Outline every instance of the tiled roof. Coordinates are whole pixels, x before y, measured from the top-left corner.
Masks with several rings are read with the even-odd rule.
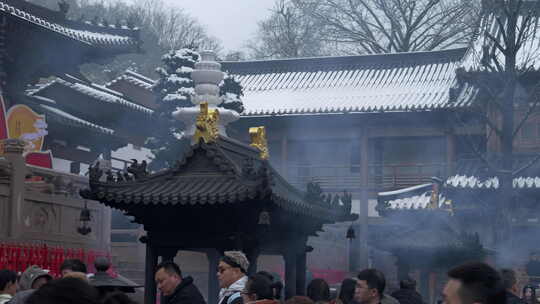
[[[27,96],[30,101],[29,106],[34,109],[37,113],[45,114],[47,120],[54,120],[60,123],[68,126],[79,127],[87,128],[100,133],[108,135],[112,135],[115,133],[112,129],[104,127],[75,116],[60,109],[56,107],[56,102],[47,98],[39,96]]]
[[[58,13],[32,4],[21,0],[0,0],[0,13],[19,20],[69,38],[90,46],[102,49],[110,49],[121,52],[138,50],[139,46],[138,30],[129,29],[125,27],[117,28],[114,26],[92,25],[88,23],[77,22],[65,19]]]
[[[428,183],[394,191],[382,192],[378,193],[378,202],[386,205],[386,209],[393,210],[416,210],[429,209],[430,207],[433,185],[432,183]],[[446,197],[441,193],[438,194],[438,208],[445,208]]]
[[[254,148],[229,138],[221,137],[214,143],[206,144],[202,143],[192,146],[185,157],[173,168],[164,170],[135,181],[106,182],[90,179],[90,190],[82,193],[84,197],[98,200],[105,204],[127,211],[130,207],[153,206],[182,206],[227,204],[238,203],[258,198],[261,203],[270,198],[273,203],[290,212],[307,216],[327,222],[353,220],[357,217],[350,214],[350,206],[327,204],[325,200],[315,201],[308,200],[306,194],[291,186],[272,169],[268,162],[259,158],[259,151]]]
[[[246,109],[243,115],[252,116],[357,112],[425,111],[450,108],[466,105],[470,101],[469,94],[462,97],[459,102],[449,102],[449,91],[456,81],[455,69],[459,66],[466,49],[461,48],[452,50],[376,55],[350,56],[240,62],[222,62],[223,69],[236,77],[244,88],[243,102]]]
[[[382,192],[378,194],[378,209],[395,210],[410,210],[429,209],[433,185],[430,183],[406,188],[390,192]],[[499,179],[495,177],[482,178],[477,176],[459,175],[449,176],[445,181],[439,195],[439,208],[444,208],[447,200],[451,194],[444,194],[449,190],[494,190],[499,188]],[[540,177],[536,176],[521,176],[513,179],[513,188],[518,190],[533,189],[540,189]]]
[[[47,89],[54,86],[59,85],[78,92],[93,98],[96,101],[104,103],[117,104],[129,110],[136,111],[150,116],[154,111],[150,109],[130,101],[123,97],[121,93],[117,92],[96,84],[91,84],[76,80],[76,79],[72,77],[58,78],[53,81],[36,89],[31,91],[28,95],[42,96],[47,97],[46,94]]]
[[[130,70],[127,70],[122,74],[105,85],[108,88],[120,81],[126,81],[134,85],[138,86],[147,90],[151,90],[156,81],[137,73]]]
[[[460,189],[498,189],[500,185],[498,177],[481,178],[477,176],[457,175],[449,177],[446,181],[446,186],[455,188]],[[513,178],[513,188],[516,189],[534,189],[532,188],[540,189],[540,176],[520,176]]]
[[[462,66],[466,71],[475,71],[484,69],[481,63],[484,56],[490,56],[494,53],[499,63],[504,67],[505,57],[498,49],[494,48],[494,42],[485,34],[488,33],[494,37],[504,46],[504,42],[497,19],[496,14],[485,14],[481,21],[479,35],[474,39],[465,56],[463,61]],[[540,70],[540,18],[537,16],[532,18],[529,30],[525,36],[524,42],[516,56],[516,66],[523,70],[527,69]],[[518,15],[517,26],[520,27],[525,17],[524,15]],[[490,65],[495,66],[490,58]],[[488,53],[484,55],[484,48]],[[538,6],[538,0],[534,5]],[[524,9],[528,12],[529,7]]]

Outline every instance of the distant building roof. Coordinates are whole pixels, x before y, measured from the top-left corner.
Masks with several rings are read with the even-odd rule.
[[[151,90],[156,81],[136,72],[130,70],[126,70],[125,72],[111,81],[104,85],[108,88],[109,88],[113,85],[121,81],[126,81],[130,83],[145,89],[150,90]]]
[[[468,190],[478,192],[486,191],[491,192],[499,188],[500,184],[498,177],[491,173],[481,161],[477,159],[463,159],[458,161],[456,169],[458,173],[448,177],[440,181],[439,202],[439,208],[446,208],[445,204],[448,199],[453,199],[458,190]],[[382,192],[378,193],[378,200],[379,204],[378,209],[397,210],[414,210],[429,209],[434,183],[429,183],[410,187],[394,191]],[[540,167],[540,163],[536,163],[525,170],[513,178],[512,185],[515,190],[527,191],[532,190],[537,192],[540,187],[540,175],[537,174]],[[521,156],[514,159],[515,167],[519,168],[530,162],[531,157]]]
[[[243,102],[246,109],[243,115],[254,116],[356,112],[387,112],[426,111],[465,106],[472,100],[469,94],[462,95],[458,102],[449,102],[450,89],[456,82],[455,70],[460,64],[466,49],[460,48],[451,50],[375,55],[272,60],[240,62],[222,62],[223,69],[236,77],[244,88]]]
[[[151,120],[153,110],[132,102],[120,93],[102,86],[84,81],[69,75],[64,75],[48,83],[40,85],[27,91],[26,97],[22,102],[26,103],[37,112],[46,115],[47,121],[53,121],[63,126],[87,129],[93,134],[108,135],[110,140],[118,139],[126,134],[125,129],[132,131],[139,127],[135,133],[140,135],[146,123]]]
[[[48,92],[52,87],[56,87],[58,86],[63,87],[69,90],[73,90],[90,97],[98,102],[104,103],[103,106],[107,104],[115,104],[130,110],[142,113],[146,115],[151,115],[154,111],[150,109],[133,102],[127,99],[119,92],[112,90],[100,85],[83,81],[67,75],[66,77],[57,77],[55,80],[30,91],[29,95],[49,97]]]
[[[61,35],[91,47],[114,52],[124,52],[135,51],[139,49],[138,30],[125,27],[118,28],[113,25],[109,26],[99,25],[93,25],[88,22],[79,22],[66,19],[60,12],[53,11],[25,1],[19,0],[0,0],[0,14],[59,35]]]

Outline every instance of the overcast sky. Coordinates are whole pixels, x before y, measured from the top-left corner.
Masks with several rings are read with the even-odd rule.
[[[242,49],[248,39],[252,38],[256,30],[257,22],[265,18],[270,14],[269,9],[273,7],[274,0],[164,0],[169,4],[178,6],[183,8],[190,14],[198,19],[201,23],[207,27],[209,34],[220,39],[226,51]]]

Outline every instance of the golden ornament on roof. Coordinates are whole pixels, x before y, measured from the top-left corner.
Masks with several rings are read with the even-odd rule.
[[[219,133],[218,125],[219,119],[219,111],[216,109],[209,109],[208,103],[204,102],[200,104],[200,113],[197,118],[196,123],[196,130],[194,136],[195,143],[202,139],[206,144],[213,142],[218,139]]]
[[[260,158],[265,160],[269,158],[269,153],[266,136],[265,127],[263,126],[259,126],[261,127],[253,127],[249,128],[249,132],[251,139],[251,146],[257,148],[260,152]]]
[[[432,186],[432,191],[430,199],[430,209],[438,209],[439,207],[439,184],[435,182]]]

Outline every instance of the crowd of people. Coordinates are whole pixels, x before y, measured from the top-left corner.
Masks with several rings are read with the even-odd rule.
[[[217,300],[217,304],[411,304],[426,304],[416,289],[416,282],[411,279],[401,280],[400,289],[390,294],[385,293],[386,281],[384,274],[376,269],[366,269],[359,272],[356,277],[343,280],[338,295],[332,298],[328,283],[322,279],[314,279],[308,284],[306,296],[294,296],[286,300],[282,299],[283,284],[269,272],[263,271],[248,276],[249,261],[243,253],[238,251],[226,251],[218,263],[217,276],[221,288]],[[29,267],[21,276],[10,270],[0,270],[0,304],[137,304],[129,296],[119,290],[108,290],[104,293],[92,285],[88,278],[86,265],[79,260],[72,259],[63,261],[60,271],[62,277],[55,279],[46,271],[36,266]],[[496,270],[487,264],[479,262],[470,262],[448,270],[448,280],[442,291],[442,302],[449,304],[538,304],[534,287],[528,285],[520,291],[515,272],[510,269]],[[157,266],[155,273],[155,282],[162,295],[160,304],[207,304],[192,277],[183,275],[179,266],[171,261],[165,261]],[[523,298],[519,297],[522,291]]]

